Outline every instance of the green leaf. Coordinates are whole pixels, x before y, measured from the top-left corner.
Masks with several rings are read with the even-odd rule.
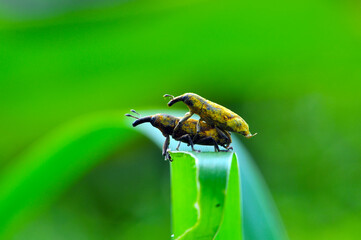
[[[287,240],[288,237],[277,209],[273,201],[272,197],[262,176],[253,160],[242,144],[237,135],[233,134],[232,138],[234,151],[237,155],[237,160],[240,172],[241,191],[242,219],[243,239],[250,240]],[[159,133],[157,129],[151,128],[145,125],[140,125],[138,129],[160,146],[164,142],[164,138]],[[213,151],[213,147],[201,146],[196,146],[196,149],[202,150],[204,152],[209,151]],[[185,112],[177,111],[171,111],[167,110],[167,113],[177,116],[183,116]],[[177,145],[177,142],[171,140],[170,149],[175,149]],[[190,150],[182,144],[180,150]],[[250,141],[256,141],[256,137]],[[161,111],[153,111],[156,112],[163,112]]]
[[[234,153],[218,153],[210,152],[202,153],[174,152],[170,154],[173,159],[171,166],[173,225],[174,239],[185,240],[206,239],[233,240],[242,239],[241,222],[239,170],[236,157]]]
[[[51,133],[21,156],[13,160],[13,164],[0,174],[0,238],[8,238],[24,223],[28,221],[52,202],[70,186],[104,159],[132,141],[137,132],[149,137],[160,148],[165,140],[159,131],[151,126],[145,124],[136,128],[131,127],[131,120],[124,117],[124,112],[111,112],[94,115],[79,119]],[[287,239],[285,231],[269,193],[261,177],[241,143],[234,137],[233,146],[237,154],[242,186],[241,190],[242,202],[242,226],[244,239],[260,240],[267,239]],[[206,219],[200,222],[197,231],[204,230],[208,224],[217,225],[212,222],[207,223]],[[207,207],[212,201],[200,199],[200,207]],[[182,228],[195,219],[190,215]],[[167,111],[168,113],[179,116],[184,114],[174,111]],[[213,148],[196,146],[203,151],[209,151]],[[175,149],[175,141],[171,141],[170,148]],[[223,200],[226,205],[224,211],[227,212],[227,197]],[[221,155],[215,153],[207,155],[207,157]],[[199,155],[195,154],[197,158],[202,159],[203,154]],[[200,160],[207,168],[207,161]],[[239,211],[231,209],[235,214],[239,215]],[[180,233],[182,224],[179,229],[173,229]],[[183,150],[188,150],[185,146],[181,146]],[[241,227],[233,231],[241,231]],[[237,196],[237,189],[233,191]],[[157,112],[152,110],[151,115]],[[221,226],[219,234],[223,231]],[[211,181],[216,179],[205,179]],[[225,218],[224,223],[229,220]],[[175,171],[173,166],[171,171]]]
[[[19,224],[32,217],[34,213],[45,207],[69,187],[74,182],[94,167],[101,161],[114,152],[135,136],[135,131],[124,121],[124,117],[122,113],[117,112],[106,114],[94,115],[77,120],[61,128],[50,134],[34,146],[25,154],[14,160],[14,164],[1,173],[0,186],[0,238],[9,235],[18,229]]]

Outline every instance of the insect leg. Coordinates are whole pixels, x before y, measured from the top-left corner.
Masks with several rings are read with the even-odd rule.
[[[194,142],[198,141],[199,137],[198,133],[202,130],[201,129],[200,123],[202,120],[203,119],[199,119],[196,126],[196,133],[193,138],[193,142]]]
[[[231,136],[229,132],[218,128],[219,127],[215,127],[220,137],[226,140],[227,144],[222,145],[222,147],[226,148],[226,150],[219,150],[221,151],[225,151],[227,152],[233,150],[233,149],[234,148],[229,146],[232,141],[231,140]]]
[[[181,142],[180,140],[176,149],[178,152],[179,150],[179,148],[181,144]]]
[[[194,142],[198,144],[202,144],[202,143],[211,141],[212,142],[214,146],[215,152],[217,152],[222,151],[219,148],[219,147],[216,141],[213,137],[206,137],[204,138],[203,138],[196,142]]]
[[[192,112],[187,112],[184,116],[178,123],[174,129],[173,132],[177,132],[177,131],[179,128],[181,124],[182,124],[190,118],[193,114]]]
[[[228,152],[233,151],[233,147],[229,147],[222,145],[222,147],[223,147],[227,150],[218,150],[221,152]]]
[[[227,150],[227,152],[232,150],[233,152],[233,147],[225,147]]]
[[[200,125],[201,119],[199,119],[196,126],[197,134],[200,132]]]
[[[228,141],[226,142],[231,142],[231,137],[230,133],[224,130],[220,129],[217,127],[215,127],[217,131],[217,132],[221,137],[222,138],[226,139]]]
[[[163,146],[162,155],[165,156],[165,160],[169,160],[172,161],[168,152],[167,151],[170,141],[170,138],[168,134],[166,137],[166,139]]]
[[[189,134],[186,134],[176,139],[178,141],[182,141],[188,143],[188,145],[190,145],[192,149],[192,151],[201,152],[198,150],[194,149],[194,144],[192,140],[192,139]]]

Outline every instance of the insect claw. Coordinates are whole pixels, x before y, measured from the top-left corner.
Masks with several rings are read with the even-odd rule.
[[[226,150],[220,150],[220,152],[228,152],[233,151],[233,147],[228,147],[230,148],[226,148]]]
[[[232,150],[233,152],[233,147],[229,147],[229,149],[228,147],[226,151],[228,152]]]
[[[169,160],[171,163],[173,160],[170,155],[169,152],[170,151],[168,148],[168,152],[167,150],[165,157],[165,161]]]

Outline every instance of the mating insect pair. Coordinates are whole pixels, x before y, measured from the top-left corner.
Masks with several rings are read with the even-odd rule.
[[[166,139],[164,143],[162,153],[166,160],[171,160],[171,159],[167,150],[169,146],[171,137],[177,141],[180,141],[176,149],[179,150],[181,142],[187,143],[191,147],[193,151],[199,151],[194,149],[194,144],[203,145],[213,145],[216,151],[222,151],[219,149],[219,145],[227,149],[233,149],[229,147],[231,142],[231,138],[219,131],[215,128],[210,126],[203,122],[199,124],[199,130],[197,133],[197,127],[198,121],[194,119],[189,119],[179,126],[178,131],[173,131],[178,124],[181,119],[177,117],[171,115],[165,114],[157,114],[145,117],[141,117],[135,110],[130,110],[140,116],[138,117],[128,114],[126,116],[138,119],[132,123],[134,128],[140,124],[148,122],[161,131],[163,135]]]
[[[243,118],[230,110],[222,106],[205,99],[194,93],[186,93],[177,97],[167,94],[163,97],[171,97],[171,99],[168,103],[168,106],[172,106],[175,103],[182,101],[188,106],[189,110],[182,119],[166,114],[158,114],[142,118],[138,118],[126,113],[126,116],[137,118],[137,119],[133,124],[134,127],[145,122],[150,122],[152,125],[160,130],[166,138],[163,148],[163,154],[168,160],[169,158],[167,151],[169,144],[169,137],[171,136],[176,140],[180,142],[184,142],[191,146],[193,151],[194,149],[193,144],[206,145],[214,145],[216,151],[220,151],[218,145],[220,145],[228,150],[233,149],[228,146],[232,143],[230,132],[236,132],[241,134],[248,138],[255,136],[256,134],[251,135],[248,125]],[[189,119],[194,113],[200,116],[200,120]],[[178,144],[177,151],[179,146]]]

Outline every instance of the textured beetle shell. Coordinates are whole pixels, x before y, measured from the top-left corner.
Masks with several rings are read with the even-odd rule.
[[[176,135],[174,135],[173,130],[180,120],[180,118],[165,114],[156,114],[151,117],[155,119],[153,126],[157,128],[165,135],[172,135],[173,138],[176,139],[188,133],[192,139],[197,133],[197,124],[198,120],[193,119],[189,119],[183,123],[177,131]],[[202,122],[200,124],[200,131],[198,134],[199,138],[202,139],[208,137],[213,137],[217,144],[222,146],[229,145],[232,141],[221,137],[217,130],[206,123]],[[213,145],[213,142],[196,143],[194,144],[205,145]]]
[[[223,130],[245,134],[249,134],[249,127],[245,120],[237,114],[226,108],[216,103],[210,101],[196,94],[192,93],[183,94],[185,104],[186,104],[191,112],[199,115],[201,119],[210,125],[215,126]]]

